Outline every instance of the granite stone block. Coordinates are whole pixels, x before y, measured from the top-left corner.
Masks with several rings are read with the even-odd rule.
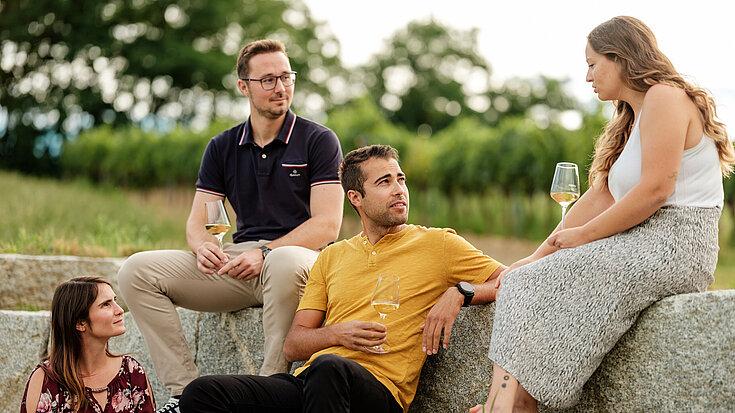
[[[409,413],[448,412],[466,412],[472,406],[485,400],[490,387],[492,376],[492,361],[486,356],[489,346],[495,307],[494,303],[484,305],[462,308],[453,326],[447,350],[440,347],[436,355],[428,356],[421,373],[416,396],[410,408]]]
[[[263,362],[263,344],[262,308],[256,307],[229,313],[203,313],[200,322],[200,330],[197,344],[199,349],[196,359],[201,375],[218,374],[257,374]]]
[[[119,298],[119,302],[125,309],[125,304],[120,295],[117,286],[116,274],[125,259],[119,258],[96,258],[69,256],[36,256],[13,254],[0,254],[0,309],[14,310],[27,309],[36,309],[49,310],[55,287],[63,281],[79,276],[97,275],[110,282]]]
[[[19,410],[26,383],[33,369],[46,354],[50,333],[50,313],[46,311],[39,311],[33,312],[0,310],[0,412],[15,412]]]
[[[662,300],[645,310],[634,325],[619,341],[587,383],[580,404],[565,411],[577,413],[595,411],[735,412],[735,290],[719,290],[702,293],[677,295]]]

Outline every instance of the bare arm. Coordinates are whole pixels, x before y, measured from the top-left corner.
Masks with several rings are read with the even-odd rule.
[[[31,413],[36,412],[40,399],[41,391],[45,375],[44,371],[40,368],[37,368],[31,376],[26,394],[26,412]]]
[[[641,164],[641,180],[626,195],[611,207],[581,227],[560,231],[555,236],[549,238],[548,243],[566,248],[573,247],[619,233],[639,224],[649,217],[663,205],[675,188],[689,126],[692,121],[692,103],[683,91],[674,87],[663,85],[655,85],[649,89],[644,99],[642,110],[645,114],[640,120],[641,144],[642,157]]]
[[[455,286],[451,286],[445,292],[439,300],[428,313],[425,323],[419,328],[423,331],[422,346],[422,350],[429,355],[437,354],[442,331],[444,331],[443,338],[443,347],[446,349],[449,343],[452,327],[461,308],[464,302],[464,296]],[[495,287],[495,280],[506,267],[501,265],[481,284],[472,285],[475,287],[475,294],[471,302],[472,305],[484,304],[495,300],[497,292],[497,287]]]
[[[382,344],[385,340],[386,330],[382,324],[355,320],[322,327],[326,312],[312,309],[304,309],[296,312],[292,325],[284,343],[283,351],[289,361],[307,360],[313,354],[326,348],[339,345],[358,351],[368,352],[366,347]]]
[[[271,249],[288,245],[294,245],[316,250],[320,249],[337,239],[342,222],[344,193],[340,184],[323,184],[311,188],[310,201],[311,217],[285,235],[268,244]]]

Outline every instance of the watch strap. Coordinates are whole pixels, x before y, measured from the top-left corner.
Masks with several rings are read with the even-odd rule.
[[[474,291],[470,292],[465,290],[461,287],[460,283],[459,283],[454,286],[457,288],[460,293],[464,295],[464,301],[462,306],[464,307],[468,307],[474,297]]]
[[[263,245],[258,248],[262,251],[262,255],[263,259],[265,259],[269,252],[272,251],[270,248],[264,245]]]

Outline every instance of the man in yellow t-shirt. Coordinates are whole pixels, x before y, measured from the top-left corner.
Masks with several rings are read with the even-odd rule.
[[[472,246],[452,230],[407,225],[409,195],[395,149],[388,146],[370,146],[355,150],[346,155],[340,167],[340,180],[351,204],[361,217],[364,232],[350,239],[338,242],[321,252],[314,265],[284,347],[284,353],[291,361],[309,359],[294,375],[278,374],[267,377],[251,376],[209,376],[198,379],[187,387],[181,399],[181,411],[230,412],[405,412],[414,398],[422,366],[428,355],[436,354],[442,334],[444,348],[448,346],[453,323],[462,306],[493,301],[497,291],[491,282],[505,267]],[[399,276],[399,307],[381,322],[370,301],[380,274]],[[386,343],[390,352],[376,353],[375,347]]]

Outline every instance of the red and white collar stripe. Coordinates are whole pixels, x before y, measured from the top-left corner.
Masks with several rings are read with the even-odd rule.
[[[288,144],[292,134],[297,116],[294,113],[292,120],[287,136],[284,143]],[[246,137],[247,128],[244,128],[243,133],[239,142],[238,145],[242,145],[245,143]]]

